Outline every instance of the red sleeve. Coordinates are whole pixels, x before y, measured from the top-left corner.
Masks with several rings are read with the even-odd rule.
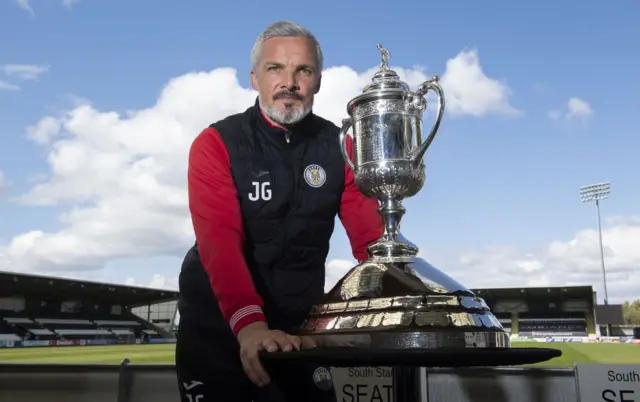
[[[236,190],[231,174],[228,152],[217,131],[212,128],[207,128],[195,139],[190,149],[188,172],[188,186],[189,206],[201,261],[207,274],[223,315],[235,334],[243,327],[255,321],[266,321],[262,309],[263,303],[256,291],[243,254],[244,237],[241,213]]]
[[[382,219],[378,212],[379,204],[377,200],[365,197],[357,188],[355,184],[353,172],[345,162],[345,188],[342,196],[339,216],[348,236],[352,248],[353,256],[360,262],[368,258],[366,251],[367,246],[380,238],[383,233],[383,224]],[[351,137],[347,137],[347,151],[351,159],[353,156],[353,146]]]

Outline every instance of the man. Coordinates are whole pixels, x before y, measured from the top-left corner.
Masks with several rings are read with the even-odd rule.
[[[314,346],[310,340],[295,336],[295,332],[324,292],[325,264],[336,215],[340,217],[349,237],[354,256],[360,261],[367,258],[366,247],[381,236],[383,228],[376,200],[366,199],[355,187],[352,171],[344,164],[339,147],[338,127],[312,113],[314,97],[320,89],[323,60],[321,48],[313,35],[299,25],[287,21],[271,24],[258,38],[251,53],[251,83],[259,94],[254,106],[243,112],[214,123],[195,139],[190,150],[188,175],[190,208],[197,244],[187,253],[180,275],[180,322],[176,355],[177,372],[183,401],[216,401],[233,402],[336,401],[327,368],[310,366],[294,367],[285,372],[267,374],[258,357],[258,351],[291,351]]]

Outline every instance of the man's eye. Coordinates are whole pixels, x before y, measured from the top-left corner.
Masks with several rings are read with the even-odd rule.
[[[300,70],[300,73],[304,75],[311,75],[312,73],[313,72],[309,69],[305,69],[307,68]]]
[[[281,68],[277,66],[271,66],[266,70],[271,71],[277,71]]]

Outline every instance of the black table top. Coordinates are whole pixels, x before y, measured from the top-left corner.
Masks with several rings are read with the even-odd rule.
[[[450,348],[442,349],[422,349],[392,350],[349,348],[317,348],[298,351],[286,352],[261,352],[261,360],[267,364],[278,364],[294,362],[309,363],[338,367],[377,366],[432,367],[455,367],[506,366],[537,363],[549,360],[562,355],[560,350],[549,348],[513,348],[499,349],[477,348],[454,349]]]

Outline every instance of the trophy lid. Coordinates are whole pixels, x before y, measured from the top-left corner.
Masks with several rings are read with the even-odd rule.
[[[381,62],[379,71],[372,77],[372,82],[363,88],[363,93],[382,90],[393,90],[410,91],[409,87],[405,82],[401,81],[397,73],[388,67],[390,52],[379,44],[376,45],[381,54]]]

